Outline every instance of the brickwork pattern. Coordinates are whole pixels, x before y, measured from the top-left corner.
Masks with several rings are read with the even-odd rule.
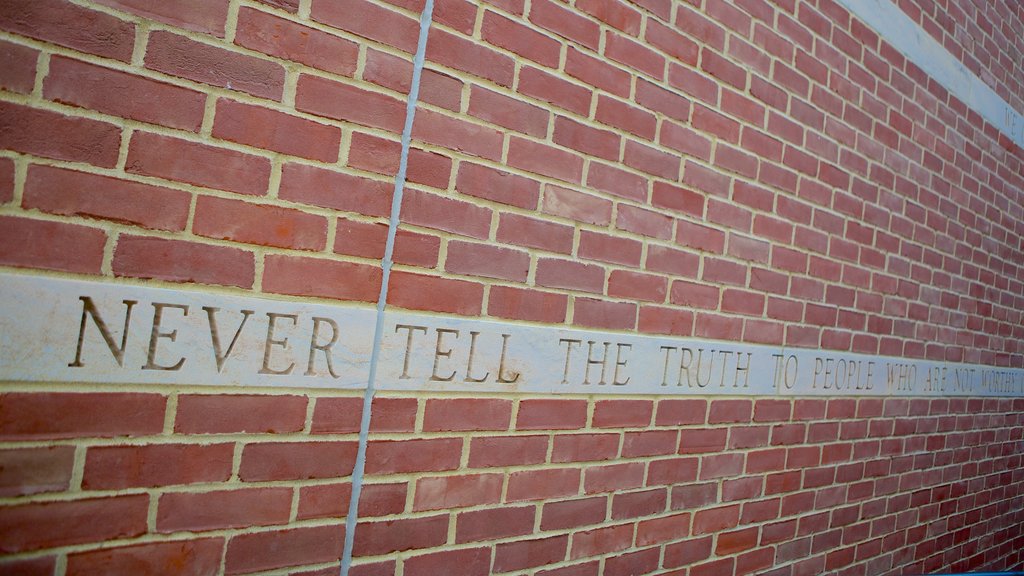
[[[1018,31],[1024,27],[1024,7],[1018,3],[982,2],[967,0],[901,0],[897,5],[933,38],[955,56],[973,73],[978,76],[1017,111],[1024,113],[1024,79],[1024,41]]]
[[[388,306],[466,316],[1022,367],[1024,353],[1024,152],[831,0],[492,0],[438,0],[431,25]],[[1024,404],[1017,400],[541,398],[521,395],[467,397],[410,394],[375,399],[353,574],[507,573],[552,576],[603,574],[899,574],[941,569],[1022,568]],[[216,292],[375,302],[422,1],[404,0],[0,0],[0,265],[25,272],[173,286],[190,282]],[[334,574],[341,551],[357,439],[360,397],[298,391],[245,394],[226,389],[4,384],[0,402],[0,570],[28,574],[149,573]],[[984,50],[968,50],[1015,104],[1022,98],[1010,64],[1017,38],[1002,43],[980,17],[962,22]],[[1011,2],[993,2],[993,14],[1014,14]]]

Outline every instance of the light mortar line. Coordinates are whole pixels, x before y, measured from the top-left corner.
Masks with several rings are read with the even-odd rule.
[[[425,51],[434,7],[433,0],[426,0],[420,19],[417,49],[413,62],[413,73],[406,108],[406,114],[401,141],[401,153],[399,169],[395,177],[395,185],[384,255],[381,261],[382,273],[380,290],[376,310],[376,321],[367,384],[363,399],[357,453],[351,483],[351,491],[345,527],[345,540],[340,566],[340,576],[347,576],[351,566],[360,496],[365,474],[365,465],[372,403],[383,335],[384,319],[394,249],[406,177],[412,130],[418,97],[420,81],[425,60]]]

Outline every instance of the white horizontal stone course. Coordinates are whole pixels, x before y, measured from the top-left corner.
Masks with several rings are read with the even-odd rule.
[[[961,62],[900,9],[892,0],[837,0],[856,17],[863,21],[906,57],[950,92],[1005,134],[1018,145],[1024,146],[1024,115],[1015,110],[981,79],[964,66]]]
[[[102,282],[59,279],[41,276],[0,274],[0,379],[7,381],[195,385],[348,389],[364,389],[368,378],[375,313],[369,306],[333,305],[230,295],[190,288],[175,290]],[[528,393],[533,394],[608,394],[809,396],[1024,396],[1024,370],[683,338],[661,337],[488,321],[406,312],[387,312],[376,388],[383,390]]]

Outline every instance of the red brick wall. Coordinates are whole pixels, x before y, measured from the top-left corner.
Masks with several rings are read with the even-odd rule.
[[[933,0],[903,0],[897,3],[902,10],[923,28],[926,32],[960,60],[973,73],[980,78],[1018,111],[1024,111],[1024,100],[1022,86],[1024,75],[1024,40],[1019,32],[1024,26],[1024,6],[1017,2],[984,2],[980,3],[958,0],[937,1]]]
[[[1024,151],[849,14],[828,0],[465,1],[439,0],[431,23],[389,292],[389,307],[504,320],[1024,367]],[[1024,405],[1020,399],[691,399],[384,394],[375,400],[352,574],[557,574],[907,574],[924,571],[1022,568]],[[18,273],[360,303],[375,303],[422,3],[361,0],[75,0],[0,0],[0,265]],[[309,390],[93,385],[6,382],[0,394],[0,571],[31,574],[148,573],[337,573],[358,439],[360,395]],[[994,43],[995,31],[963,60],[996,77],[999,92],[1020,110],[1019,61],[1005,63],[1019,40]],[[986,30],[984,10],[962,24]],[[938,10],[921,10],[923,27],[940,18]]]

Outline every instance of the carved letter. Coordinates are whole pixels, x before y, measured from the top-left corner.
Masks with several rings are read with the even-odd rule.
[[[568,375],[570,367],[571,352],[574,345],[581,345],[581,340],[565,339],[559,339],[559,343],[566,343],[566,355],[563,375],[562,384],[568,384]]]
[[[517,381],[520,376],[520,373],[516,372],[510,377],[505,374],[505,363],[507,354],[508,342],[511,335],[509,334],[502,334],[503,342],[500,356],[498,374],[498,383],[513,383]]]
[[[335,379],[341,377],[334,370],[332,362],[331,349],[337,341],[339,336],[339,332],[338,327],[335,321],[329,318],[313,317],[313,328],[310,340],[310,345],[307,369],[303,375],[315,377],[316,373],[314,369],[315,352],[318,350],[323,352],[330,375]],[[316,343],[318,338],[320,325],[322,323],[328,324],[332,330],[331,338],[328,343],[321,345]]]
[[[612,384],[620,386],[628,384],[630,377],[626,377],[625,381],[619,381],[619,368],[627,366],[628,358],[624,360],[622,358],[621,360],[623,349],[631,350],[631,344],[617,343],[616,358]]]
[[[414,331],[422,331],[425,335],[427,332],[427,327],[423,326],[404,325],[398,324],[395,329],[396,334],[401,329],[407,329],[407,336],[406,347],[403,364],[403,370],[400,379],[410,379],[409,371],[411,347],[412,345]]]
[[[188,316],[188,306],[182,305],[158,303],[153,303],[154,314],[146,364],[141,367],[145,370],[159,370],[176,371],[180,369],[186,360],[182,357],[172,366],[165,366],[157,364],[155,360],[157,352],[158,342],[160,338],[166,338],[173,342],[175,341],[178,331],[174,330],[167,332],[160,332],[160,325],[164,308],[173,308],[182,310],[184,316]]]
[[[665,357],[663,365],[663,379],[661,385],[666,387],[668,384],[667,379],[668,369],[670,357],[671,352],[677,349],[676,347],[666,346],[661,346],[660,349],[665,351]]]
[[[273,346],[278,346],[287,349],[288,345],[288,339],[277,340],[273,338],[277,318],[287,318],[292,320],[293,324],[297,324],[298,319],[297,315],[271,313],[267,313],[268,321],[268,326],[262,367],[259,371],[260,374],[286,375],[291,373],[295,365],[293,361],[285,370],[275,370],[270,368],[271,355]]]
[[[587,362],[585,372],[585,376],[583,384],[590,385],[589,374],[591,366],[597,364],[601,365],[601,377],[598,383],[600,385],[606,384],[605,377],[606,362],[610,343],[608,342],[604,342],[604,351],[600,359],[594,359],[592,354],[594,341],[588,341],[588,347]]]
[[[122,300],[126,307],[126,312],[121,344],[118,348],[105,323],[100,316],[90,297],[81,295],[80,299],[83,303],[83,310],[81,320],[75,360],[67,366],[72,367],[83,367],[82,355],[84,340],[84,333],[87,321],[87,315],[91,316],[100,333],[119,366],[123,366],[124,355],[128,334],[132,307],[138,302],[133,300]]]
[[[472,375],[475,356],[476,340],[480,333],[476,331],[470,331],[471,338],[470,343],[469,357],[467,362],[466,375],[463,381],[477,383],[484,382],[489,377],[490,373],[486,372],[482,377],[478,378],[473,377]]]
[[[441,381],[445,382],[452,381],[457,373],[453,370],[449,376],[445,377],[441,377],[438,373],[440,358],[450,358],[453,348],[442,351],[442,342],[444,334],[454,334],[457,340],[460,332],[453,329],[437,328],[435,330],[437,335],[435,347],[434,359],[432,373],[430,379],[432,381]]]
[[[220,308],[205,306],[203,308],[207,313],[211,336],[212,345],[218,372],[222,371],[224,363],[230,355],[245,324],[249,316],[255,312],[251,310],[242,310],[243,317],[226,351],[222,353],[221,344],[215,314]]]

